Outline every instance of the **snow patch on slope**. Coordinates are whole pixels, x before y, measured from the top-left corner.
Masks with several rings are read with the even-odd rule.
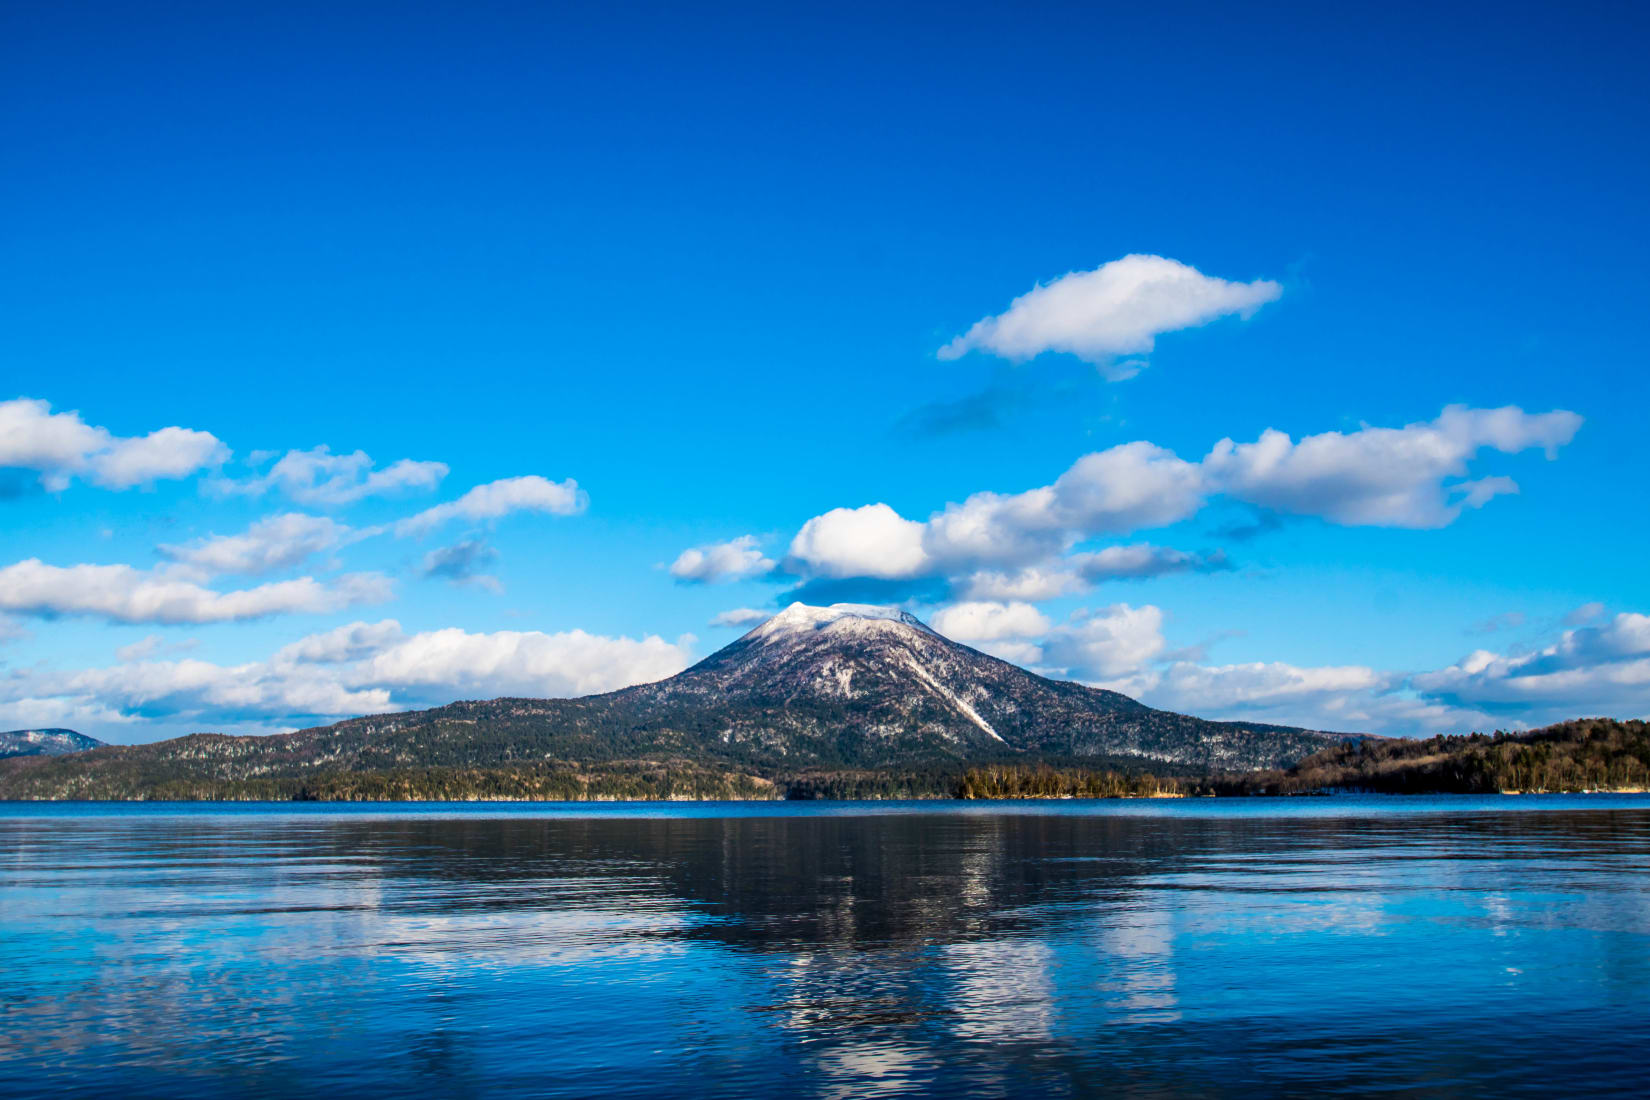
[[[940,684],[916,660],[907,662],[912,672],[935,692],[950,703],[974,724],[995,740],[1004,742],[1003,738],[966,702]]]

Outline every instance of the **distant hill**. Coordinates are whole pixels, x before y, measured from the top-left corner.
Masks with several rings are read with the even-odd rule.
[[[1334,745],[1286,770],[1235,777],[1218,785],[1226,793],[1307,793],[1322,790],[1361,790],[1388,793],[1472,793],[1650,789],[1650,724],[1593,717],[1570,721],[1528,732],[1441,736],[1423,740],[1378,739]]]
[[[80,752],[103,746],[104,742],[68,729],[49,728],[0,732],[0,758],[27,756],[58,756]]]
[[[795,604],[700,663],[667,680],[574,700],[500,699],[361,718],[286,735],[246,737],[201,734],[149,745],[112,747],[62,761],[0,765],[0,797],[613,797],[775,797],[806,775],[814,790],[841,790],[819,778],[840,772],[906,774],[906,790],[945,789],[971,763],[1056,764],[1137,774],[1190,775],[1284,767],[1342,741],[1339,735],[1275,725],[1210,721],[1154,709],[1121,694],[1043,677],[944,638],[907,613],[855,604],[821,608]]]

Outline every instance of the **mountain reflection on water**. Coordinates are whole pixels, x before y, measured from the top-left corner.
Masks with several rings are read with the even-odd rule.
[[[348,810],[158,813],[154,808],[0,809],[1,1093],[278,1096],[338,1087],[363,1096],[404,1092],[837,1096],[1025,1092],[1154,1096],[1397,1092],[1436,1096],[1640,1092],[1650,1016],[1650,799],[1558,797],[1538,800],[1342,800],[1284,803],[1265,815],[1205,802],[1134,814],[1118,803],[978,812],[844,814],[841,808],[720,816],[706,806],[656,810],[654,816],[551,816],[464,807],[440,817]]]

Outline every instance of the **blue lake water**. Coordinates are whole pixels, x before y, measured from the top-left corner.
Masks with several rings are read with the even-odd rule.
[[[1643,1095],[1650,1078],[1650,799],[1640,795],[951,804],[406,805],[384,806],[0,805],[0,1094],[56,1096],[521,1095],[821,1096],[1012,1094],[1172,1097],[1388,1093],[1395,1096]]]

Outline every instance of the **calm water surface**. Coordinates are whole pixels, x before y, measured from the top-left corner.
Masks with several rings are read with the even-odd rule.
[[[11,1095],[531,1094],[845,1096],[955,1093],[1154,1096],[1371,1094],[1406,1096],[1643,1095],[1650,1079],[1650,797],[1558,796],[1529,798],[1226,800],[981,805],[901,804],[606,806],[0,806],[0,1093]]]

